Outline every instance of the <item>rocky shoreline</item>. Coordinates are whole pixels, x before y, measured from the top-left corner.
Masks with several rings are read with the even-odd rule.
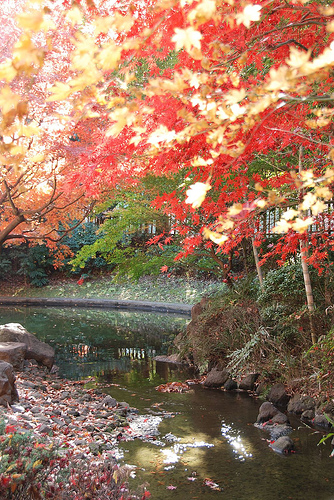
[[[87,465],[100,470],[113,470],[113,478],[116,471],[125,482],[129,475],[135,475],[135,468],[124,465],[120,468],[116,462],[124,456],[119,448],[119,441],[140,438],[147,441],[156,439],[161,418],[153,415],[139,415],[138,411],[125,402],[118,402],[112,397],[95,388],[85,388],[86,381],[71,381],[61,378],[55,373],[50,373],[48,369],[40,366],[34,361],[25,361],[23,370],[17,373],[15,383],[19,400],[7,406],[0,406],[0,420],[6,425],[6,433],[28,433],[31,442],[42,440],[45,448],[49,445],[54,448],[59,456],[70,458],[69,466],[79,471],[87,469]],[[138,495],[128,496],[127,483],[119,491],[126,498],[149,498],[146,489]],[[64,485],[67,492],[67,498],[72,498],[69,494],[70,484]]]
[[[162,417],[155,415],[140,415],[137,409],[130,407],[127,402],[119,402],[110,395],[98,389],[94,379],[73,381],[59,377],[57,367],[53,365],[54,353],[53,348],[40,341],[18,324],[0,325],[0,498],[31,498],[38,499],[51,498],[55,499],[72,498],[79,500],[86,498],[102,500],[109,498],[120,499],[144,499],[150,496],[144,484],[138,493],[129,493],[127,477],[135,475],[135,467],[118,464],[124,453],[119,447],[120,441],[139,438],[146,441],[155,440]]]

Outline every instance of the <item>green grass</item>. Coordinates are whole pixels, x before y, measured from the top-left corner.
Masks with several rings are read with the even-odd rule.
[[[156,277],[152,276],[140,278],[138,282],[125,281],[120,283],[113,281],[112,276],[98,277],[92,277],[79,286],[77,280],[61,279],[54,280],[48,285],[40,288],[36,288],[25,285],[10,285],[1,284],[0,295],[30,297],[41,297],[48,298],[52,297],[77,298],[96,298],[134,300],[140,300],[164,302],[194,304],[200,301],[203,296],[211,296],[226,290],[226,285],[218,281],[179,277],[168,277],[164,275]]]

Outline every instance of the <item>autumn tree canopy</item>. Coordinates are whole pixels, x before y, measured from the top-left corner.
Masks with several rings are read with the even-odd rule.
[[[174,215],[186,239],[185,252],[191,251],[194,243],[204,238],[207,246],[219,243],[219,251],[228,252],[242,237],[255,236],[260,239],[260,213],[274,206],[283,206],[283,215],[275,230],[280,233],[305,238],[306,231],[326,208],[326,202],[332,198],[330,187],[333,176],[333,118],[334,8],[321,2],[261,0],[256,3],[214,0],[162,0],[126,3],[103,0],[83,0],[63,1],[31,0],[18,21],[21,33],[9,57],[0,64],[2,121],[3,137],[15,137],[9,145],[3,142],[5,173],[26,171],[25,162],[30,153],[32,138],[40,140],[41,121],[35,112],[37,124],[30,120],[37,90],[44,89],[38,96],[39,112],[53,119],[60,133],[42,133],[48,153],[56,151],[55,159],[64,158],[63,179],[72,197],[81,185],[87,195],[97,199],[107,187],[122,182],[131,183],[148,173],[170,175],[184,168],[187,172],[184,184],[172,192],[160,196],[155,203],[158,208]],[[199,219],[199,213],[203,224],[199,234],[187,234],[187,220]],[[329,232],[322,231],[324,254],[332,240]],[[25,146],[17,159],[17,134]],[[7,206],[13,208],[7,193]]]
[[[65,45],[58,29],[60,17],[54,16],[54,20],[44,19],[43,12],[23,12],[23,1],[3,2],[0,7],[0,17],[4,22],[2,51],[0,55],[2,84],[0,91],[1,115],[1,131],[0,154],[1,163],[0,178],[0,246],[6,242],[39,242],[46,241],[51,246],[56,244],[67,232],[74,225],[88,213],[94,201],[85,197],[85,186],[69,186],[67,179],[72,167],[66,160],[66,149],[71,142],[71,137],[65,129],[59,117],[58,105],[47,101],[49,85],[65,75],[66,59],[57,62],[57,55],[64,50],[66,56]],[[45,33],[34,33],[36,23],[46,31]],[[49,35],[48,28],[54,28],[54,36]],[[53,49],[48,51],[48,45],[54,43]],[[15,21],[14,15],[21,10]],[[58,228],[61,221],[61,232]],[[68,30],[65,39],[69,37]]]

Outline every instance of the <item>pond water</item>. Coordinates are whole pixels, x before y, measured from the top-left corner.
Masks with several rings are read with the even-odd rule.
[[[316,446],[322,435],[300,424],[298,420],[292,422],[294,429],[292,436],[298,452],[289,456],[276,455],[268,446],[268,433],[253,427],[261,402],[243,393],[226,393],[195,386],[186,394],[159,393],[154,387],[166,381],[183,380],[192,375],[152,359],[156,355],[166,353],[176,334],[184,328],[189,320],[186,316],[112,310],[54,309],[15,307],[0,307],[0,323],[18,322],[41,339],[53,345],[56,350],[56,361],[62,376],[74,379],[94,377],[100,388],[120,401],[127,401],[130,405],[138,408],[142,414],[155,415],[160,422],[157,439],[126,441],[120,443],[121,461],[138,467],[133,486],[148,483],[152,498],[160,500],[169,499],[181,500],[214,498],[232,500],[334,500],[334,483],[333,479],[334,459],[329,457],[331,450],[330,444]]]

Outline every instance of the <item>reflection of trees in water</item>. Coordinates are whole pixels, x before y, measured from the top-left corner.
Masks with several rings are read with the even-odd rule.
[[[17,322],[22,324],[27,330],[37,334],[42,341],[58,335],[61,330],[72,339],[76,336],[81,336],[83,329],[86,333],[91,330],[93,336],[102,332],[104,337],[108,328],[111,336],[121,337],[135,335],[157,336],[174,335],[184,329],[189,319],[188,317],[174,314],[132,311],[109,310],[73,308],[64,308],[0,307],[1,322]]]
[[[62,375],[73,378],[113,374],[113,378],[125,373],[130,377],[142,377],[150,379],[160,376],[156,368],[156,364],[152,365],[152,358],[157,355],[166,354],[176,334],[185,328],[188,319],[183,316],[168,314],[132,311],[77,309],[14,307],[16,308],[0,308],[1,322],[14,322],[21,323],[27,330],[37,335],[39,339],[51,344],[56,349],[56,364],[60,367]]]

